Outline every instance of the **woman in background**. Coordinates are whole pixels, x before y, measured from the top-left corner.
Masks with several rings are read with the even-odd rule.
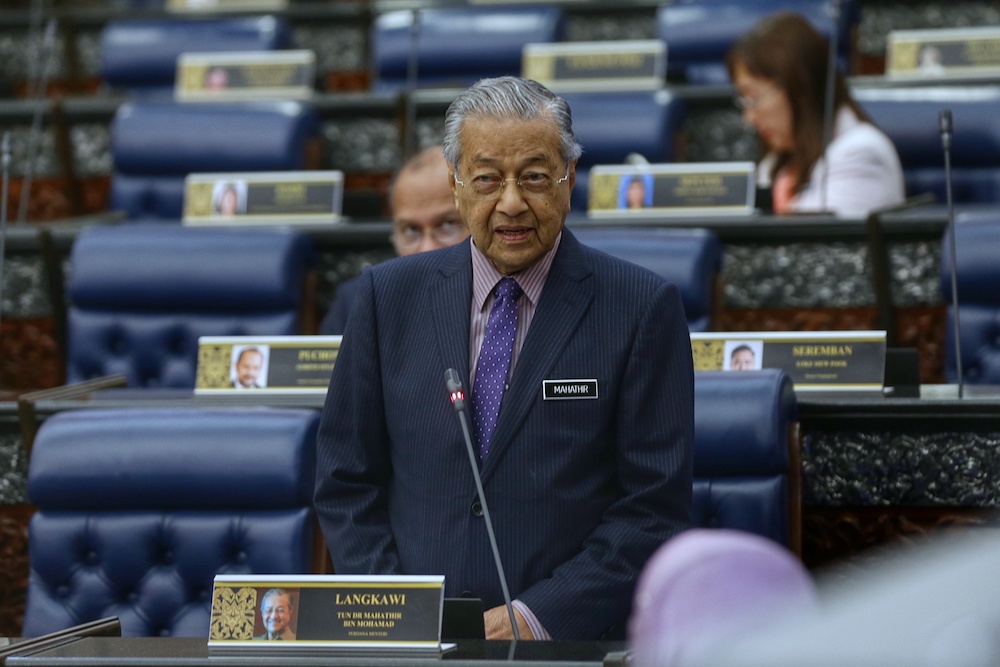
[[[840,215],[866,215],[869,211],[901,203],[905,198],[902,170],[896,150],[889,138],[873,125],[869,117],[851,97],[842,75],[837,71],[834,86],[834,120],[829,145],[824,148],[824,115],[829,46],[826,39],[801,15],[783,11],[761,21],[735,43],[728,54],[727,65],[745,121],[756,129],[765,154],[758,166],[758,187],[771,188],[775,213],[828,211]]]

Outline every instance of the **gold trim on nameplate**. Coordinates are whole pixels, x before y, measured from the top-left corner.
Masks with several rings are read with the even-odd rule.
[[[185,178],[183,220],[184,225],[316,224],[340,222],[344,187],[344,173],[336,170],[317,171],[210,173],[190,174]]]
[[[887,38],[886,61],[886,77],[903,80],[992,77],[1000,76],[1000,26],[890,31]]]
[[[318,336],[228,337],[204,336],[199,338],[195,394],[243,394],[251,390],[255,393],[325,393],[339,352],[341,336]]]
[[[235,12],[252,11],[285,11],[288,7],[288,0],[167,0],[164,9],[169,12],[184,13],[213,12],[220,12],[231,11]]]
[[[185,52],[178,57],[175,90],[175,98],[179,101],[221,101],[267,99],[304,99],[312,96],[314,92],[316,61],[315,54],[308,50],[280,50],[274,51],[231,52]]]
[[[834,332],[750,332],[694,333],[690,334],[695,371],[751,371],[766,368],[779,368],[789,376],[797,390],[864,390],[881,389],[884,382],[886,335],[883,331]]]
[[[588,217],[659,217],[673,215],[748,215],[753,212],[756,193],[754,164],[750,162],[724,162],[716,163],[656,164],[646,165],[597,165],[590,169],[588,192]]]
[[[665,82],[667,45],[661,40],[625,40],[619,41],[540,43],[526,44],[522,50],[522,76],[536,80],[557,92],[652,90],[662,88]]]

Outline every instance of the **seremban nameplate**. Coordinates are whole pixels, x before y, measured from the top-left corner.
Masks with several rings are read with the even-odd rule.
[[[814,332],[750,332],[694,333],[690,334],[695,371],[747,371],[768,368],[781,368],[792,380],[796,390],[881,390],[883,386],[886,350],[886,333],[882,331],[818,331]]]

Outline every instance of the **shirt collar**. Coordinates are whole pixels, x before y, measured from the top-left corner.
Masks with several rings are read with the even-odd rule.
[[[470,240],[473,274],[473,298],[476,309],[481,311],[496,285],[505,275],[498,271],[489,259],[478,249],[470,235]],[[562,232],[561,230],[551,250],[546,253],[534,264],[526,269],[511,276],[516,280],[523,292],[529,299],[533,306],[536,307],[556,253],[561,243]]]

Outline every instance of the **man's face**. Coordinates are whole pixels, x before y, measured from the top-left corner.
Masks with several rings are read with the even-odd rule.
[[[469,233],[457,209],[450,185],[447,164],[441,159],[440,167],[431,166],[421,169],[401,172],[392,191],[392,204],[394,228],[393,240],[397,253],[402,256],[437,249],[457,243],[467,237]]]
[[[749,370],[754,370],[755,362],[754,355],[752,351],[748,349],[742,349],[737,351],[732,355],[730,365],[731,370],[736,370],[740,371]]]
[[[220,202],[220,214],[228,216],[235,215],[238,211],[238,199],[236,191],[232,188],[228,188],[222,194]]]
[[[256,351],[246,351],[241,354],[236,366],[237,379],[240,384],[245,387],[253,386],[256,383],[262,367],[262,355]]]
[[[575,163],[566,165],[560,154],[558,126],[551,118],[543,117],[531,120],[471,118],[464,122],[460,132],[463,155],[457,172],[449,179],[458,209],[470,230],[477,248],[487,256],[500,273],[513,274],[531,266],[553,247],[570,209],[570,195],[575,179]],[[552,181],[552,188],[543,193],[523,191],[514,180],[530,178],[534,174],[546,174]],[[510,179],[492,196],[482,196],[473,189],[477,179]],[[454,181],[455,176],[464,183],[465,188]],[[557,182],[569,173],[567,181]]]
[[[261,613],[265,628],[269,636],[275,636],[282,633],[292,620],[292,612],[291,601],[288,595],[284,594],[273,594],[265,597],[261,607]]]

